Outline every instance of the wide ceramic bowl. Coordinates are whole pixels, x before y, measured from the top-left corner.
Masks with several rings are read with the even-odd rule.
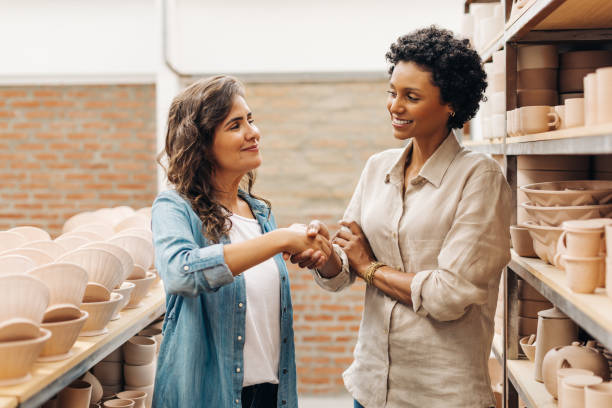
[[[4,231],[0,231],[0,252],[2,252],[11,249],[17,248],[27,243],[27,240],[21,235],[17,233],[13,232]]]
[[[54,261],[53,257],[41,250],[32,248],[16,248],[2,253],[2,255],[19,255],[24,256],[30,259],[38,266],[49,264]]]
[[[42,229],[37,227],[29,226],[22,226],[16,227],[7,231],[17,233],[22,236],[29,242],[41,240],[51,240],[49,233]]]
[[[146,229],[150,228],[150,219],[146,215],[142,214],[134,214],[124,219],[114,226],[115,232],[119,232],[126,229],[133,228],[139,228]]]
[[[36,263],[29,258],[22,255],[7,255],[3,256],[0,256],[0,276],[7,275],[24,274],[28,271],[36,267]]]
[[[564,221],[575,220],[583,220],[595,218],[610,218],[612,215],[612,204],[598,205],[568,206],[547,207],[534,205],[530,202],[520,204],[525,209],[530,218],[541,225],[556,226],[561,225]]]
[[[80,248],[65,254],[57,260],[61,262],[67,262],[76,264],[84,268],[87,272],[89,276],[89,282],[99,283],[111,291],[120,284],[123,276],[123,267],[120,260],[112,253],[106,250],[91,248]]]
[[[0,343],[0,360],[3,364],[0,364],[0,386],[7,386],[26,382],[32,377],[29,373],[33,365],[40,353],[45,343],[51,336],[51,331],[40,327],[39,332],[39,336],[34,339]]]
[[[564,181],[537,183],[521,186],[520,191],[524,192],[532,203],[536,205],[549,207],[554,206],[576,206],[604,204],[612,203],[612,181],[600,180],[577,180],[575,181]]]
[[[87,243],[91,242],[90,240],[82,236],[74,235],[64,235],[57,237],[54,241],[62,246],[65,250],[65,252],[69,252],[74,250]]]
[[[90,224],[97,224],[104,223],[105,219],[97,214],[93,212],[82,212],[76,214],[68,219],[63,225],[62,232],[65,233],[73,230],[79,227]]]
[[[44,252],[48,255],[54,260],[58,258],[66,252],[66,250],[63,246],[58,243],[54,241],[49,241],[41,240],[39,241],[33,241],[23,245],[23,248],[33,248]]]
[[[81,304],[88,280],[88,275],[85,269],[75,264],[67,263],[55,263],[38,267],[29,271],[28,275],[36,277],[46,285],[50,294],[49,305],[67,303],[77,306]]]
[[[120,302],[123,297],[117,293],[112,293],[110,301],[100,302],[94,302],[82,303],[80,307],[83,310],[88,312],[90,316],[87,320],[80,334],[82,336],[95,336],[107,333],[108,331],[106,327],[116,310]]]
[[[114,235],[114,231],[112,227],[108,224],[96,223],[82,225],[72,230],[75,232],[79,232],[84,231],[96,233],[99,236],[103,237],[104,241],[108,239]]]
[[[135,284],[135,287],[132,293],[130,301],[125,308],[127,309],[136,308],[141,306],[141,302],[147,294],[151,288],[154,283],[156,278],[154,273],[147,272],[146,277],[142,279],[130,280],[126,281]]]
[[[105,240],[104,236],[101,235],[96,232],[87,230],[79,229],[78,229],[62,234],[63,237],[76,236],[82,237],[87,239],[91,242],[101,242]]]
[[[51,332],[51,338],[45,343],[38,360],[41,361],[55,361],[65,359],[71,357],[71,349],[78,337],[80,332],[90,314],[85,311],[81,311],[80,317],[71,320],[48,323],[43,323],[41,327]]]
[[[135,287],[135,284],[131,282],[123,282],[119,288],[112,292],[121,294],[123,297],[122,301],[119,304],[111,320],[116,320],[120,318],[120,311],[124,309],[130,301],[131,297],[131,294]]]
[[[149,242],[152,242],[153,237],[152,232],[150,229],[137,228],[129,228],[127,229],[126,229],[116,233],[115,236],[132,235],[138,236],[143,238]]]
[[[533,240],[533,244],[534,250],[539,258],[548,263],[555,265],[555,259],[557,252],[557,245],[559,238],[563,232],[563,228],[553,226],[537,225],[533,223],[527,223],[526,225]]]
[[[43,316],[49,302],[49,290],[44,283],[34,277],[25,275],[8,275],[4,276],[0,276],[0,322],[13,318],[24,318],[29,319],[39,324],[42,322]]]
[[[130,253],[125,250],[119,246],[115,244],[108,242],[92,242],[84,245],[82,248],[93,248],[100,249],[108,251],[112,253],[118,258],[122,265],[123,274],[122,275],[120,284],[128,278],[132,271],[134,267],[134,260]]]
[[[534,361],[535,357],[535,352],[536,346],[535,342],[532,344],[528,344],[528,341],[531,336],[527,336],[522,338],[521,338],[519,342],[522,350],[529,360],[530,361]]]
[[[153,262],[154,251],[153,244],[140,236],[130,235],[119,235],[112,238],[108,241],[123,248],[132,255],[135,264],[142,266],[145,270],[149,269]]]

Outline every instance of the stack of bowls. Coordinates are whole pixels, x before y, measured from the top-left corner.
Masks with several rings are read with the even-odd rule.
[[[123,369],[125,381],[125,390],[130,391],[141,391],[147,393],[147,398],[146,405],[150,406],[152,398],[156,367],[156,362],[157,342],[154,337],[147,337],[138,335],[132,338],[122,346],[124,358],[124,364]]]
[[[109,356],[94,366],[92,370],[93,375],[98,379],[102,387],[102,398],[105,399],[114,397],[119,392],[123,389],[123,378],[122,361],[112,361],[117,360],[116,353],[111,353],[113,357]]]
[[[591,50],[589,51],[571,51],[560,54],[559,86],[560,98],[562,102],[569,98],[582,98],[584,91],[584,79],[588,74],[593,73],[599,68],[608,66],[612,66],[612,52],[607,50]]]
[[[28,381],[31,377],[30,372],[34,363],[39,356],[45,344],[51,336],[51,331],[41,327],[44,314],[49,302],[49,289],[40,281],[34,277],[20,274],[0,276],[0,362],[0,386],[12,385]]]
[[[557,74],[559,63],[557,47],[553,45],[526,45],[518,48],[518,53],[517,66],[518,72],[517,95],[518,107],[529,106],[554,106],[558,104],[557,78]]]

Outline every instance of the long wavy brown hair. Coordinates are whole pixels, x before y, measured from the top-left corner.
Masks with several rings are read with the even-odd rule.
[[[216,200],[215,170],[218,164],[213,152],[213,146],[215,130],[230,113],[235,96],[244,96],[244,87],[237,79],[230,76],[221,75],[200,80],[191,85],[175,97],[170,107],[166,134],[165,149],[158,156],[158,162],[166,171],[168,180],[180,195],[189,201],[194,211],[202,221],[202,232],[205,237],[213,242],[219,242],[221,236],[225,235],[231,228],[230,210]],[[255,180],[255,172],[251,171],[246,174],[241,183],[241,187],[254,197],[264,201],[269,209],[271,206],[269,202],[253,195],[252,190]],[[166,159],[166,165],[162,162]]]

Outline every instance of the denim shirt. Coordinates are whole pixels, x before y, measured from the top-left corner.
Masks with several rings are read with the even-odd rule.
[[[158,194],[152,208],[152,225],[156,267],[162,277],[166,293],[166,316],[163,327],[164,338],[158,357],[153,406],[157,408],[186,408],[193,407],[238,408],[242,406],[241,395],[243,380],[243,352],[245,331],[246,293],[243,275],[233,276],[224,259],[223,245],[230,242],[226,235],[218,244],[211,243],[201,233],[202,224],[189,203],[172,189]],[[297,408],[296,374],[292,309],[287,267],[280,253],[274,256],[280,274],[280,323],[281,345],[279,367],[278,408]],[[239,194],[248,204],[265,234],[277,227],[266,205],[240,190]]]

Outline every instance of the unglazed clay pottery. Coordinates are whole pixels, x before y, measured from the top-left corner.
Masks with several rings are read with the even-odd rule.
[[[45,342],[50,338],[51,334],[47,329],[40,328],[38,336],[34,339],[23,340],[8,342],[0,342],[0,361],[3,361],[0,365],[0,386],[7,386],[22,383],[28,381],[31,377],[29,373]]]
[[[589,221],[612,220],[608,219],[593,219],[589,220],[577,220],[565,221],[562,225],[564,231],[560,237],[559,242],[563,250],[563,252],[571,256],[582,257],[589,257],[598,256],[603,253],[605,245],[604,242],[604,225],[599,222],[591,222]]]
[[[36,266],[46,265],[51,263],[55,260],[45,252],[38,249],[30,248],[16,248],[2,253],[1,256],[15,255],[19,255],[24,256],[30,259],[34,262]]]
[[[81,303],[85,290],[87,284],[88,276],[87,272],[81,267],[77,265],[68,263],[53,263],[32,269],[27,274],[36,278],[43,282],[49,290],[50,295],[49,304],[52,305],[66,303],[77,306]]]
[[[587,75],[584,79],[585,119],[585,126],[591,126],[597,124],[598,121],[597,116],[598,91],[597,84],[597,77],[596,73],[592,73]]]
[[[143,214],[134,214],[124,219],[114,226],[114,231],[117,232],[131,228],[136,228],[149,229],[151,228],[150,223],[150,218]]]
[[[61,245],[54,241],[44,240],[38,241],[33,241],[23,245],[22,248],[33,248],[44,252],[48,255],[54,260],[58,258],[66,252],[65,248]]]
[[[115,225],[120,221],[134,214],[135,214],[135,210],[131,207],[126,205],[121,205],[123,206],[118,206],[111,208],[112,214],[115,220],[114,225]]]
[[[106,250],[91,248],[80,248],[67,253],[58,259],[57,261],[73,263],[82,267],[87,271],[89,278],[89,282],[93,282],[101,284],[110,291],[120,284],[123,276],[123,269],[120,260],[112,253]]]
[[[39,325],[30,319],[22,318],[11,318],[0,323],[0,342],[6,342],[23,340],[34,339],[39,336]]]
[[[147,271],[147,275],[144,279],[130,280],[127,281],[134,284],[135,288],[133,289],[130,301],[125,308],[127,309],[136,308],[141,306],[141,302],[147,294],[155,281],[155,274],[148,272]]]
[[[612,123],[612,67],[598,68],[596,72],[597,80],[597,85],[598,89],[597,94],[597,123],[601,124],[606,123]]]
[[[612,65],[612,52],[607,50],[590,50],[586,51],[572,51],[559,54],[559,65],[561,69],[592,68],[598,68]]]
[[[124,359],[127,364],[134,365],[145,365],[153,362],[156,354],[157,342],[154,337],[148,337],[140,335],[139,336],[135,336],[130,339],[122,346]]]
[[[530,285],[522,279],[517,282],[518,286],[518,298],[521,300],[529,300],[541,302],[547,302],[548,300]]]
[[[53,241],[63,246],[66,252],[70,252],[77,249],[83,245],[90,242],[90,240],[81,236],[77,236],[74,235],[70,236],[60,236]]]
[[[565,124],[567,128],[578,127],[585,125],[585,115],[584,98],[569,98],[571,99],[566,99],[564,103],[565,107]]]
[[[573,181],[564,181],[537,183],[521,186],[520,191],[524,192],[532,203],[539,206],[575,206],[601,204],[607,204],[612,202],[612,181],[600,180],[577,180]]]
[[[123,388],[122,384],[117,384],[109,385],[103,384],[103,400],[106,400],[114,397],[119,392],[123,389]]]
[[[105,386],[108,385],[121,385],[123,377],[122,372],[122,364],[119,362],[108,362],[102,361],[95,365],[92,370],[93,375]]]
[[[127,279],[132,280],[138,279],[142,279],[146,277],[146,271],[142,266],[138,265],[134,265],[133,269],[132,270]]]
[[[524,353],[530,361],[534,361],[535,358],[536,346],[534,342],[535,340],[535,335],[530,335],[532,336],[527,336],[520,339],[519,343]]]
[[[123,362],[122,346],[120,346],[115,349],[115,350],[105,357],[102,361],[119,362]]]
[[[538,313],[543,310],[552,308],[554,306],[550,301],[545,301],[521,300],[519,300],[518,303],[519,316],[532,318],[537,319],[538,317]]]
[[[524,106],[519,108],[520,124],[520,128],[521,132],[528,134],[546,132],[558,128],[560,124],[558,114],[549,106]]]
[[[0,276],[7,275],[24,274],[28,271],[36,267],[36,263],[29,258],[21,255],[8,255],[4,256],[0,256]]]
[[[595,374],[592,371],[583,369],[569,368],[559,368],[557,371],[556,385],[550,383],[551,379],[545,378],[544,382],[548,392],[556,399],[558,398],[558,393],[560,392],[563,379],[568,376],[577,375],[591,376]]]
[[[123,369],[125,381],[126,384],[131,386],[140,387],[146,386],[154,383],[155,377],[155,361],[145,365],[134,365],[124,364]]]
[[[131,254],[134,260],[134,263],[141,266],[146,270],[151,266],[153,261],[154,249],[152,243],[144,238],[134,235],[119,235],[112,238],[108,241],[121,247]]]
[[[539,258],[551,264],[554,264],[557,253],[557,246],[559,238],[563,231],[561,227],[537,225],[529,221],[526,225],[528,227],[530,235],[532,236],[534,249]]]
[[[95,336],[107,333],[106,325],[108,324],[122,298],[121,294],[113,293],[112,292],[110,301],[100,302],[96,302],[82,303],[80,308],[88,312],[90,316],[84,326],[80,335],[83,336]]]
[[[563,206],[547,207],[534,205],[530,202],[520,204],[525,209],[531,218],[541,225],[560,226],[564,221],[575,220],[584,220],[594,218],[610,218],[612,215],[612,204],[598,205],[570,206]]]
[[[559,117],[560,123],[560,127],[559,125],[558,129],[563,129],[567,128],[565,114],[565,105],[557,105],[553,107],[555,111]]]
[[[559,95],[556,90],[544,89],[521,89],[517,91],[517,102],[519,108],[523,107],[534,106],[554,106],[558,104],[559,100]],[[530,133],[528,132],[524,129],[526,133]],[[531,133],[537,133],[536,131]]]
[[[578,92],[582,92],[584,88],[583,81],[584,77],[590,73],[595,72],[595,68],[577,68],[575,69],[561,69],[559,72],[559,92],[563,93]]]
[[[518,53],[517,66],[518,70],[548,68],[557,68],[559,64],[557,47],[553,45],[530,45],[528,46],[522,46],[518,48]]]
[[[123,282],[119,289],[112,290],[114,291],[112,292],[122,294],[123,298],[117,307],[116,311],[111,320],[116,320],[120,318],[120,311],[124,309],[127,305],[131,298],[131,294],[135,286],[132,282]]]
[[[527,227],[523,226],[518,226],[514,225],[510,227],[510,233],[512,241],[512,245],[514,250],[519,256],[530,257],[536,257],[537,255],[534,251],[533,244],[531,236]]]
[[[536,351],[534,377],[539,382],[543,382],[542,363],[547,352],[555,347],[568,345],[577,340],[578,328],[575,323],[555,307],[551,309],[543,310],[538,313],[538,320],[536,340]]]
[[[43,318],[44,312],[48,305],[49,301],[49,290],[43,283],[34,277],[23,275],[7,275],[5,276],[0,276],[0,323],[9,319],[16,318],[24,318],[32,320],[37,324],[41,323]]]
[[[26,240],[28,242],[43,240],[51,240],[50,235],[44,230],[40,228],[31,226],[22,226],[16,227],[7,231],[16,233],[23,236]]]
[[[78,307],[68,303],[59,303],[48,307],[45,311],[43,318],[43,323],[52,323],[76,319],[81,316],[81,311]]]
[[[112,237],[115,233],[113,229],[110,225],[99,223],[92,223],[90,224],[82,225],[78,227],[73,230],[75,232],[85,231],[94,233],[106,240]]]
[[[101,284],[93,282],[89,282],[86,286],[82,301],[85,302],[101,302],[110,300],[111,291]]]
[[[108,400],[103,403],[103,407],[107,408],[118,407],[130,408],[134,408],[135,404],[135,402],[131,400],[123,399],[110,399],[112,400]]]
[[[163,338],[162,330],[161,328],[157,328],[150,326],[149,326],[139,332],[138,335],[147,337],[154,338],[156,342],[156,352],[160,352],[159,351]]]
[[[103,224],[107,221],[98,215],[97,215],[92,212],[81,212],[71,217],[65,222],[63,226],[62,231],[64,233],[71,231],[81,226],[89,224]]]
[[[129,228],[118,232],[113,236],[122,236],[126,235],[133,236],[138,236],[143,238],[149,242],[152,242],[152,232],[150,229],[138,228]]]
[[[55,361],[65,359],[71,357],[71,349],[76,341],[83,326],[89,315],[86,311],[81,311],[78,318],[70,320],[44,323],[40,326],[51,332],[51,338],[45,344],[40,354],[39,361]]]
[[[84,408],[89,406],[91,398],[92,388],[90,383],[80,380],[76,380],[67,387],[60,391],[58,398],[58,405],[63,408]]]
[[[571,375],[564,378],[561,383],[561,389],[559,397],[559,401],[563,407],[582,408],[587,408],[585,405],[585,387],[590,385],[601,384],[603,379],[597,376]]]
[[[575,257],[568,255],[562,255],[563,263],[566,273],[566,279],[568,287],[575,293],[593,293],[599,283],[601,271],[603,270],[604,260],[604,256],[592,257]]]
[[[88,372],[80,378],[83,381],[87,382],[92,385],[92,393],[91,397],[90,404],[95,404],[99,402],[102,398],[103,392],[102,386],[99,380],[92,373]]]
[[[125,388],[126,391],[131,390],[139,391],[143,391],[147,393],[147,396],[145,404],[146,407],[149,408],[152,406],[152,401],[154,389],[154,385],[152,384],[150,385],[141,387],[137,387],[126,385]]]
[[[24,245],[28,242],[23,236],[14,232],[0,231],[0,253],[10,249],[18,248]]]
[[[612,382],[607,382],[602,384],[590,385],[586,386],[585,391],[585,407],[592,408],[607,408],[612,407]]]
[[[145,408],[145,404],[147,396],[147,393],[143,391],[124,391],[117,394],[117,397],[121,399],[127,399],[131,400],[135,402],[134,408]]]
[[[543,68],[539,69],[529,69],[518,71],[518,76],[517,89],[544,89],[557,90],[557,83],[558,73],[557,69],[551,68]]]
[[[82,248],[93,248],[105,250],[114,254],[118,258],[122,265],[123,273],[121,279],[121,283],[127,279],[130,275],[134,267],[134,260],[130,254],[125,250],[117,245],[113,244],[109,242],[90,242],[92,243],[85,244]]]

